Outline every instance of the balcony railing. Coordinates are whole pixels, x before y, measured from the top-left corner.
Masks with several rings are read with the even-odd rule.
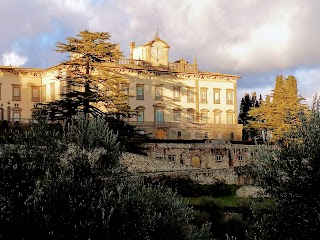
[[[119,67],[119,66],[132,68],[135,69],[150,69],[154,68],[161,71],[162,70],[170,70],[176,72],[196,72],[198,71],[197,66],[197,64],[189,64],[185,62],[179,63],[181,62],[170,63],[166,66],[158,66],[154,67],[149,63],[145,61],[141,60],[137,60],[131,59],[122,58],[104,63],[107,65],[105,66],[115,67]]]
[[[204,123],[200,123],[180,122],[182,123],[174,122],[164,122],[144,121],[130,121],[129,123],[132,125],[136,126],[145,127],[153,127],[158,126],[172,128],[236,128],[240,128],[243,126],[240,124],[224,124]]]

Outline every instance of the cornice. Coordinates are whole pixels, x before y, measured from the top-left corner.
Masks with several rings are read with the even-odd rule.
[[[39,77],[43,69],[37,68],[24,68],[8,66],[0,66],[0,73],[7,74],[15,75],[20,76],[28,76]]]
[[[119,73],[124,73],[126,74],[135,73],[139,75],[144,75],[144,74],[148,75],[159,76],[170,75],[170,76],[179,78],[188,79],[192,78],[193,79],[200,79],[217,80],[221,80],[228,81],[237,80],[241,77],[240,76],[227,74],[218,73],[204,72],[195,73],[179,72],[174,72],[169,70],[147,69],[138,69],[119,67],[108,67],[111,71]]]

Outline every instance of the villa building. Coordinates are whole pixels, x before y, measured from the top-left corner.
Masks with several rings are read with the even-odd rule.
[[[138,112],[137,116],[129,119],[130,123],[137,126],[146,133],[150,133],[154,138],[163,139],[205,139],[242,140],[242,125],[237,124],[237,81],[239,76],[217,72],[207,72],[199,71],[196,58],[192,64],[183,59],[169,63],[169,52],[170,46],[157,35],[154,39],[146,44],[137,47],[133,41],[130,45],[130,57],[121,59],[111,63],[105,63],[105,67],[129,80],[129,84],[125,89],[129,95],[133,96],[130,100],[130,107]],[[17,121],[24,123],[29,122],[32,117],[32,108],[38,103],[51,101],[59,98],[61,93],[66,91],[66,87],[63,81],[58,81],[56,77],[59,70],[57,65],[47,69],[24,68],[16,67],[0,66],[0,120]]]

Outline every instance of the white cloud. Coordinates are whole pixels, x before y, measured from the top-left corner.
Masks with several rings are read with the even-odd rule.
[[[14,52],[9,52],[11,53],[6,53],[2,54],[2,61],[5,66],[10,66],[19,67],[23,65],[27,62],[28,58],[23,56],[19,56],[18,54]]]
[[[86,29],[93,31],[106,31],[111,33],[113,42],[121,43],[122,48],[128,58],[129,43],[134,40],[137,45],[144,44],[153,38],[158,27],[160,31],[160,37],[170,45],[170,61],[174,61],[182,57],[191,62],[197,57],[200,70],[227,72],[249,77],[241,79],[239,86],[250,90],[269,88],[270,82],[267,77],[286,73],[301,74],[296,78],[301,79],[313,76],[310,71],[304,75],[294,69],[320,69],[319,56],[320,28],[318,27],[320,7],[320,0],[270,0],[266,1],[256,0],[202,0],[198,1],[190,0],[134,0],[98,0],[32,0],[28,1],[14,0],[1,0],[0,11],[3,10],[0,19],[1,37],[0,54],[10,49],[28,58],[28,64],[32,67],[49,67],[61,61],[53,53],[55,42],[64,42],[66,37],[72,37],[80,31]],[[312,94],[320,89],[320,78],[319,81],[301,81],[299,88],[301,95]],[[20,50],[13,46],[18,42],[24,44]],[[43,39],[49,44],[39,47]]]
[[[292,74],[297,78],[298,82],[298,90],[300,95],[305,98],[308,105],[311,106],[312,104],[313,98],[316,93],[319,97],[320,91],[320,67],[316,68],[308,69],[302,69],[294,71]]]

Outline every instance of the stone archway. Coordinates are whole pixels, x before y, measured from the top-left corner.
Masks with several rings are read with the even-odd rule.
[[[201,161],[199,157],[197,156],[195,156],[191,158],[191,163],[192,167],[200,168],[201,166]]]
[[[157,128],[156,134],[156,138],[159,139],[165,139],[166,137],[166,131],[164,129],[160,128],[158,130]]]

